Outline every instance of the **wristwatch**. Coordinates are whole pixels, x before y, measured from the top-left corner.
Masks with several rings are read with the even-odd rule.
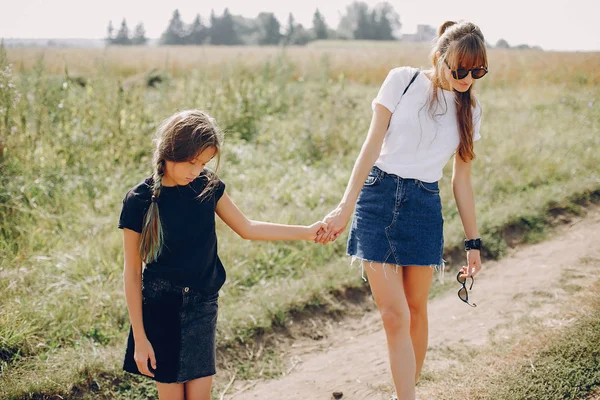
[[[465,247],[465,251],[474,250],[481,250],[482,241],[480,237],[475,239],[466,239],[464,242]]]

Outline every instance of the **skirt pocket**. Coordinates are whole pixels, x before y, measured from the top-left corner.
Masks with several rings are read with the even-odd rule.
[[[420,188],[426,192],[433,194],[439,194],[440,192],[438,184],[438,182],[424,182],[420,180],[416,180],[417,184]]]

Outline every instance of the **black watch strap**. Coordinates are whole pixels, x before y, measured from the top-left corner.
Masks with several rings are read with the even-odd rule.
[[[468,239],[464,241],[465,249],[465,251],[472,250],[481,250],[482,241],[480,237],[475,239]]]

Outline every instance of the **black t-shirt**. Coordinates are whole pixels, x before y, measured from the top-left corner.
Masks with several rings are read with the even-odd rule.
[[[215,228],[215,208],[225,189],[225,184],[205,169],[201,175],[188,185],[161,188],[158,205],[163,232],[164,244],[158,259],[146,265],[145,273],[150,272],[151,274],[184,286],[188,286],[207,293],[216,293],[224,283],[226,276],[224,268],[217,254],[217,240]],[[149,177],[128,191],[124,199],[119,221],[118,228],[126,228],[141,233],[145,215],[151,203],[153,179]],[[197,199],[209,182],[209,175],[217,181],[210,193],[203,195],[201,200]]]

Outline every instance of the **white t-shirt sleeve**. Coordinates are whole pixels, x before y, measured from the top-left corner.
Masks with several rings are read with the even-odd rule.
[[[478,100],[477,99],[476,104],[476,105],[473,111],[473,124],[474,128],[473,139],[474,142],[480,140],[481,138],[480,129],[481,125],[482,113],[482,109],[480,104]]]
[[[398,104],[406,87],[409,83],[415,70],[410,67],[399,67],[391,70],[380,88],[377,96],[372,102],[372,108],[373,112],[377,103],[387,108],[391,112],[393,112]]]

